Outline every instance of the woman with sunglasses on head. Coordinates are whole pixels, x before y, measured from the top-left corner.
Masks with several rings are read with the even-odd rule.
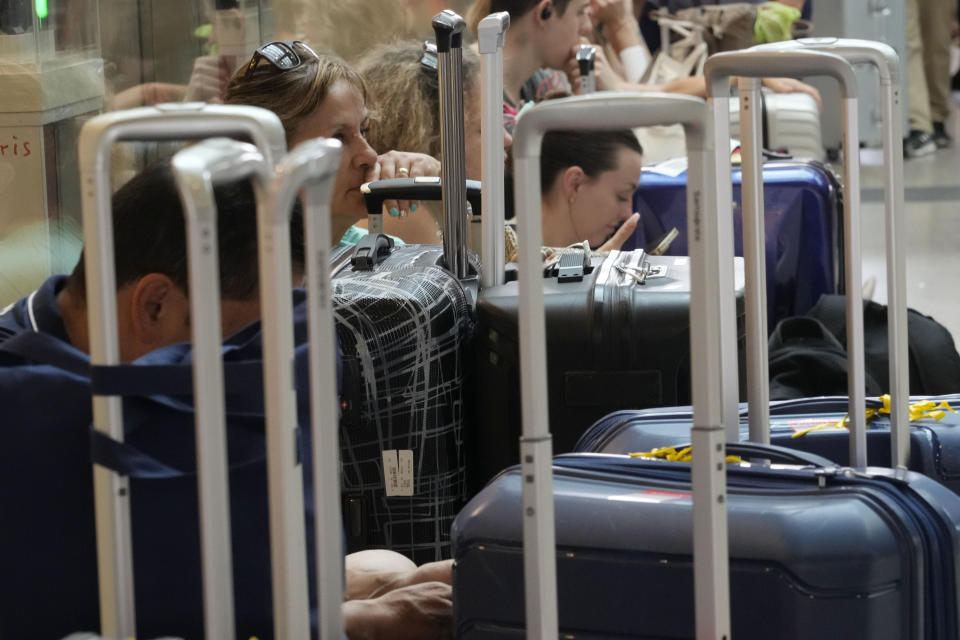
[[[399,177],[440,176],[440,162],[429,155],[392,150],[378,155],[366,138],[370,121],[367,105],[367,90],[362,78],[337,56],[316,54],[305,42],[271,42],[259,48],[249,62],[236,71],[227,86],[224,103],[258,106],[275,112],[286,129],[288,149],[310,138],[322,137],[338,139],[343,145],[340,167],[335,183],[332,201],[332,234],[344,244],[354,244],[367,232],[352,225],[367,216],[360,188],[367,181]],[[403,216],[418,209],[419,203],[388,201],[384,207],[391,216]]]
[[[316,54],[307,44],[295,41],[269,43],[259,48],[249,62],[234,73],[227,87],[224,103],[257,106],[271,110],[279,117],[285,128],[288,148],[314,137],[337,138],[344,145],[331,203],[333,237],[342,237],[341,244],[354,244],[367,231],[354,228],[353,223],[365,217],[366,210],[360,190],[364,182],[395,177],[439,175],[440,163],[429,155],[394,151],[379,155],[366,140],[370,117],[366,103],[366,88],[361,78],[337,56]],[[417,567],[403,556],[383,549],[349,554],[345,559],[345,601],[341,609],[348,638],[450,638],[451,611],[450,561],[430,563]],[[418,204],[403,201],[385,204],[391,214],[396,215],[402,210],[416,210]]]

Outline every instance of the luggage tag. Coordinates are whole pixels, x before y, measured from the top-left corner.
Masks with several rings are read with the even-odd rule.
[[[413,465],[413,450],[385,450],[382,453],[386,497],[408,497],[413,496],[413,480],[414,476]]]

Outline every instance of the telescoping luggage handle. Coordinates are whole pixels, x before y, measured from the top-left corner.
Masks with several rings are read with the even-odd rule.
[[[481,220],[481,263],[481,284],[484,288],[504,284],[505,244],[504,232],[505,218],[504,166],[503,155],[503,50],[506,32],[510,25],[509,12],[492,13],[481,20],[478,26],[478,41],[481,63],[482,198],[485,205]]]
[[[187,227],[187,258],[189,274],[192,343],[194,356],[193,381],[202,568],[205,634],[209,637],[234,637],[234,613],[227,449],[221,343],[220,301],[217,210],[212,188],[217,184],[244,178],[264,167],[263,155],[252,145],[217,137],[174,155],[171,162],[183,205]]]
[[[713,202],[714,160],[707,108],[702,100],[684,96],[657,94],[630,94],[610,92],[540,103],[518,121],[514,139],[516,182],[516,210],[525,212],[518,219],[520,277],[518,282],[523,436],[521,440],[525,596],[528,639],[557,637],[556,569],[551,457],[547,394],[545,319],[542,279],[522,277],[524,273],[539,273],[542,268],[540,253],[541,242],[540,148],[545,132],[553,130],[598,130],[681,123],[684,127],[689,161],[687,203],[691,277],[691,381],[694,404],[693,447],[698,453],[693,463],[695,589],[697,638],[717,640],[729,636],[729,593],[725,487],[724,418],[719,341],[720,286],[717,221]]]
[[[427,201],[442,201],[442,178],[437,176],[394,178],[368,182],[360,186],[368,214],[368,220],[381,219],[384,202],[392,198]],[[351,265],[356,270],[370,270],[389,256],[394,244],[393,238],[382,233],[382,223],[380,232],[372,232],[358,242],[351,258]],[[465,196],[476,218],[482,220],[482,193],[481,182],[474,180],[465,180]]]
[[[339,410],[335,364],[337,344],[335,334],[329,264],[332,241],[330,234],[330,197],[339,164],[341,144],[337,141],[316,139],[301,144],[277,164],[273,186],[274,210],[278,223],[288,217],[298,192],[303,191],[307,264],[308,322],[314,499],[316,530],[315,540],[318,599],[319,637],[323,640],[339,640],[344,636],[341,609],[343,590],[342,526],[340,496],[339,430]]]
[[[900,79],[900,60],[895,50],[887,44],[867,40],[832,38],[805,38],[755,46],[749,50],[766,51],[815,50],[839,55],[853,65],[867,64],[877,68],[882,97],[883,145],[884,157],[888,316],[888,340],[892,439],[891,459],[893,467],[906,468],[910,450],[909,427],[909,379],[906,294],[904,234],[904,197]]]
[[[459,279],[464,279],[468,274],[467,245],[466,240],[467,222],[466,217],[464,116],[462,62],[462,34],[466,26],[464,19],[452,10],[444,10],[433,17],[432,24],[436,38],[440,103],[440,130],[444,179],[442,184],[444,216],[443,242],[445,266]]]
[[[250,178],[258,195],[257,221],[261,262],[267,261],[277,287],[290,291],[289,218],[298,187],[309,178],[315,182],[306,193],[314,211],[326,216],[322,223],[306,219],[315,235],[317,224],[329,223],[329,205],[317,204],[329,199],[331,176],[336,173],[340,144],[323,140],[310,141],[280,163],[276,179],[261,154],[252,145],[225,139],[211,139],[178,153],[172,161],[188,211],[199,209],[208,212],[215,225],[192,232],[191,248],[214,250],[200,245],[207,233],[216,234],[213,185]],[[271,524],[271,554],[275,634],[279,637],[298,637],[309,632],[302,485],[301,473],[293,446],[289,409],[282,385],[294,383],[276,370],[293,359],[293,340],[278,329],[293,324],[289,298],[284,305],[281,295],[271,302],[283,306],[273,322],[264,319],[267,413],[267,445]],[[336,411],[335,376],[325,370],[334,366],[333,348],[330,338],[313,343],[311,353],[311,381],[327,383],[325,403],[318,394],[311,403],[316,415]],[[197,296],[217,298],[219,292],[210,285],[218,277],[215,268],[192,290],[191,304],[198,307]],[[342,570],[323,582],[322,598],[332,598],[340,605]],[[318,472],[322,474],[328,465],[337,470],[336,434],[332,449],[324,449],[324,458],[318,458]],[[338,524],[332,537],[325,531],[318,532],[317,543],[331,545],[340,559],[340,529]],[[322,637],[342,637],[339,608],[322,622],[340,630]],[[222,591],[216,596],[228,601],[233,587],[228,575],[222,584],[213,585]],[[323,505],[317,522],[326,523],[324,509],[335,510],[334,520],[339,523],[339,503]],[[311,306],[311,323],[318,322],[318,312],[329,314],[329,293],[326,306]],[[219,566],[207,558],[208,548],[204,549],[204,577]],[[225,540],[218,541],[224,548],[213,550],[230,557],[229,526]],[[199,467],[219,452],[202,451]],[[219,343],[203,346],[219,360]],[[206,317],[209,323],[219,325],[219,315]],[[226,441],[210,445],[221,447],[219,455],[224,455]],[[327,357],[327,368],[317,363],[319,357]],[[338,591],[330,592],[327,585],[335,582]],[[325,573],[337,570],[325,562]],[[224,473],[223,500],[228,492]],[[222,412],[222,389],[217,403]],[[320,425],[337,424],[327,418]],[[327,430],[317,427],[323,440]],[[209,506],[201,501],[202,515]],[[316,263],[308,263],[308,269],[316,270]],[[217,392],[208,387],[202,391],[209,394]],[[200,384],[195,376],[199,403]],[[198,421],[198,440],[202,423]]]
[[[80,164],[88,320],[90,329],[90,358],[92,367],[119,365],[119,351],[110,187],[110,153],[114,143],[125,141],[153,141],[195,139],[218,135],[245,137],[252,140],[270,162],[285,151],[285,134],[279,118],[271,112],[256,107],[209,105],[198,103],[183,103],[140,108],[100,115],[85,123],[80,133],[78,145]],[[96,465],[94,471],[95,519],[96,523],[101,632],[106,637],[131,637],[135,635],[133,571],[128,479]],[[122,405],[120,397],[93,393],[93,427],[119,442],[123,439]]]
[[[846,60],[833,54],[815,51],[784,51],[772,52],[739,51],[716,54],[708,59],[704,70],[707,81],[707,91],[712,103],[717,156],[717,197],[721,210],[718,214],[725,218],[732,202],[729,151],[725,146],[729,136],[730,77],[757,78],[772,76],[804,77],[812,75],[827,75],[840,82],[844,115],[844,227],[847,304],[848,365],[851,431],[850,460],[857,467],[866,467],[864,336],[861,281],[859,148],[857,122],[857,83],[852,67]],[[762,278],[758,277],[764,270],[762,218],[762,180],[757,160],[752,167],[748,156],[758,154],[760,145],[756,143],[757,153],[744,153],[744,204],[755,204],[753,217],[744,212],[748,343],[748,373],[752,371],[748,389],[750,410],[750,439],[764,443],[769,442],[769,390],[765,372],[764,349],[758,343],[766,340],[765,295]],[[725,309],[724,340],[733,340],[732,325],[734,315],[731,307]],[[737,369],[736,359],[729,355],[724,364],[725,377],[734,378]],[[754,102],[759,94],[758,83],[744,85],[748,90],[753,89]],[[733,292],[732,280],[724,280],[724,291]],[[749,143],[760,140],[755,133],[744,138]]]

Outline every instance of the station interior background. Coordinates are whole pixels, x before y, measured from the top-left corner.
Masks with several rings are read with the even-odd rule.
[[[393,36],[430,38],[430,17],[443,7],[465,12],[469,1],[316,0],[3,0],[0,18],[0,309],[33,290],[50,274],[70,271],[81,247],[80,202],[77,138],[82,123],[97,112],[169,100],[204,99],[193,94],[189,83],[201,57],[219,56],[234,68],[246,61],[259,43],[279,39],[300,39],[351,59],[379,40]],[[956,341],[960,333],[960,307],[954,289],[960,268],[960,148],[955,147],[905,162],[909,305],[948,326]],[[879,150],[863,151],[864,277],[875,301],[885,302],[886,273],[883,258],[883,181]],[[163,149],[119,144],[111,169],[115,188]],[[948,128],[955,140],[960,138],[960,94],[954,93],[954,109]],[[960,54],[954,49],[954,69],[960,62]]]

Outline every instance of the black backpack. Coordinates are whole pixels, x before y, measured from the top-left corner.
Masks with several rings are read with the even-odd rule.
[[[771,336],[769,344],[771,399],[782,399],[820,395],[846,395],[846,297],[841,295],[824,295],[805,316],[785,319],[778,324]],[[908,314],[909,385],[910,395],[940,395],[960,392],[960,358],[950,332],[932,318],[909,308]],[[864,320],[865,358],[867,395],[878,395],[889,391],[889,359],[887,337],[887,306],[871,301],[864,301]]]

